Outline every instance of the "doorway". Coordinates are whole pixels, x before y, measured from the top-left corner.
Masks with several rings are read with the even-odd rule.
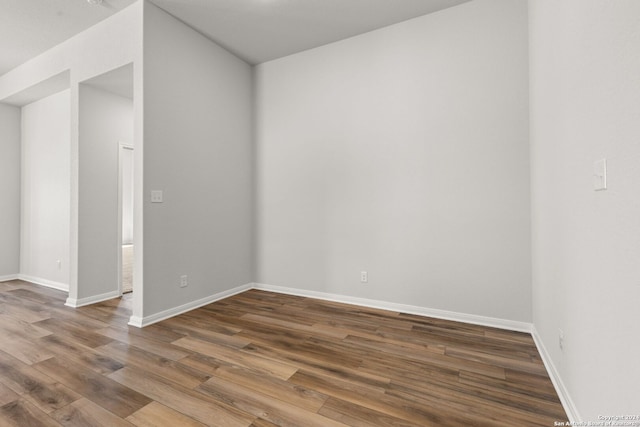
[[[119,252],[119,293],[122,294],[133,292],[133,277],[134,235],[133,231],[134,215],[133,207],[134,203],[134,150],[133,146],[121,142],[119,145],[118,167],[119,185],[118,194],[119,230],[120,241],[117,249]]]
[[[125,225],[128,229],[128,237],[123,237],[122,205],[131,212],[131,184],[121,174],[131,175],[132,150],[135,146],[133,84],[133,65],[129,64],[80,82],[78,86],[78,151],[77,162],[78,168],[77,185],[77,276],[75,280],[75,290],[71,285],[69,305],[76,307],[116,298],[122,296],[122,243],[132,243],[130,215],[125,215]],[[133,294],[126,294],[131,296],[122,310],[133,308]],[[124,203],[122,192],[129,195]],[[131,287],[136,288],[137,284],[134,279]]]

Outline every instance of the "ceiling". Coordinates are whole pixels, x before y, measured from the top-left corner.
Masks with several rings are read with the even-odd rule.
[[[153,0],[154,3],[251,64],[260,63],[333,42],[349,37],[463,3],[470,0]]]
[[[107,0],[100,6],[91,5],[85,0],[0,0],[0,76],[8,71],[105,19],[114,13],[135,2],[137,0]]]
[[[150,0],[157,5],[251,64],[256,64],[329,43],[463,3],[470,0]],[[137,0],[105,0],[99,5],[91,5],[85,0],[0,0],[0,75],[21,64],[128,6]]]

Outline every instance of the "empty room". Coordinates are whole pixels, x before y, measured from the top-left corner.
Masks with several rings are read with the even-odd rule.
[[[0,5],[0,425],[15,426],[640,426],[640,83],[640,0],[1,0]]]

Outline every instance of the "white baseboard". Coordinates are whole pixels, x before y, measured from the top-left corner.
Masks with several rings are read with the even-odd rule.
[[[532,336],[542,359],[545,367],[553,384],[569,420],[573,425],[582,422],[576,407],[571,398],[568,391],[563,382],[547,350],[534,325],[532,325]]]
[[[110,292],[88,297],[77,299],[68,297],[64,305],[69,307],[76,308],[100,302],[119,297],[121,295],[119,291],[115,290]]]
[[[13,275],[8,275],[0,276],[0,282],[3,282],[17,280],[19,279],[19,275],[15,274]]]
[[[52,281],[50,280],[36,277],[22,274],[19,274],[17,277],[18,279],[43,286],[63,291],[68,292],[69,290],[69,285],[64,283]]]
[[[515,331],[530,333],[532,327],[531,323],[503,319],[469,314],[422,307],[388,302],[321,292],[296,289],[259,283],[253,283],[253,288],[268,291],[286,294],[313,298],[330,301],[393,311],[467,323]]]
[[[252,288],[254,284],[247,284],[238,286],[229,290],[224,291],[175,307],[147,316],[142,317],[136,316],[131,316],[129,323],[129,325],[141,328],[178,315],[214,302],[246,291]]]

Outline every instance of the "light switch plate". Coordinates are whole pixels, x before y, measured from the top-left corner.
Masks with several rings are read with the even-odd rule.
[[[152,190],[151,193],[151,203],[162,203],[163,201],[163,192],[160,190]]]
[[[607,189],[606,164],[606,159],[600,159],[594,163],[594,191],[601,191]]]

